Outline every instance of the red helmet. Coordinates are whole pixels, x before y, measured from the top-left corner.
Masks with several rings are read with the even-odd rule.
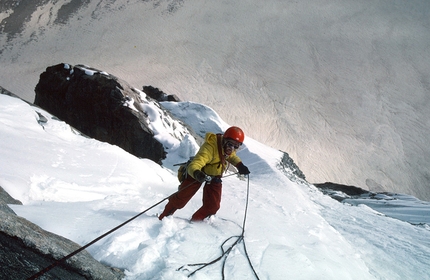
[[[245,136],[243,131],[239,128],[239,127],[233,126],[226,130],[223,136],[225,138],[229,138],[239,142],[239,143],[243,143],[244,139]]]

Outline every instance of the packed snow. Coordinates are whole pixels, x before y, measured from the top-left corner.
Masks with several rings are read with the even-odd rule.
[[[333,182],[356,186],[374,191],[403,192],[430,202],[430,166],[427,160],[430,156],[430,122],[426,121],[430,115],[429,97],[430,83],[430,1],[416,0],[308,0],[294,1],[264,0],[207,1],[185,0],[113,0],[107,1],[36,0],[32,1],[3,1],[0,10],[0,85],[31,102],[34,98],[34,88],[46,67],[60,63],[87,64],[122,78],[137,87],[152,85],[170,94],[175,94],[183,100],[206,104],[221,114],[226,121],[243,127],[249,136],[269,146],[288,152],[312,183]]]
[[[414,225],[406,221],[392,218],[363,204],[340,203],[319,191],[313,186],[280,168],[281,152],[247,137],[238,154],[251,171],[249,178],[240,178],[235,175],[224,178],[221,208],[217,214],[202,222],[189,222],[192,213],[202,205],[200,190],[186,207],[159,222],[157,215],[164,208],[164,202],[87,248],[90,254],[103,263],[123,269],[127,279],[222,279],[222,261],[216,262],[198,271],[189,278],[189,274],[199,267],[190,264],[207,263],[222,255],[222,243],[231,237],[224,246],[225,250],[241,235],[245,217],[244,239],[234,246],[225,260],[225,279],[400,279],[430,279],[428,268],[430,261],[430,228],[427,222]],[[195,152],[198,147],[196,142],[189,134],[170,149],[163,166],[146,159],[139,159],[115,146],[88,138],[40,108],[34,107],[16,98],[0,95],[0,185],[24,205],[10,205],[15,212],[45,229],[70,239],[83,246],[118,225],[165,199],[177,190],[178,183],[174,163],[182,162]],[[207,131],[220,132],[230,126],[208,106],[190,102],[171,103],[165,101],[162,106],[190,126],[201,136]],[[162,126],[157,126],[160,142],[172,143],[170,128],[161,131]],[[153,108],[152,122],[163,116],[162,108]],[[423,211],[412,203],[409,211]]]

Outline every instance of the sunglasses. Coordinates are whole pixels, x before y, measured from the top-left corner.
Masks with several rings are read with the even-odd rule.
[[[230,141],[228,141],[226,142],[226,146],[227,146],[231,148],[234,148],[235,150],[239,149],[241,144],[234,143]]]

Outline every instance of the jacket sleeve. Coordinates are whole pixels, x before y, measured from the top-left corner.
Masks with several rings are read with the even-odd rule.
[[[230,163],[236,167],[241,161],[241,160],[235,153],[233,154],[227,159]]]

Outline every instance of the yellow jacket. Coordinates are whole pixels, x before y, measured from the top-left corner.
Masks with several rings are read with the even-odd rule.
[[[206,174],[210,176],[218,176],[222,175],[226,168],[225,163],[223,166],[219,153],[218,146],[217,135],[213,133],[207,133],[204,142],[192,161],[188,167],[188,174],[194,178],[194,172],[197,170],[202,170]],[[225,160],[235,166],[242,161],[236,154],[234,150],[230,156],[225,156],[221,146],[222,154]]]

